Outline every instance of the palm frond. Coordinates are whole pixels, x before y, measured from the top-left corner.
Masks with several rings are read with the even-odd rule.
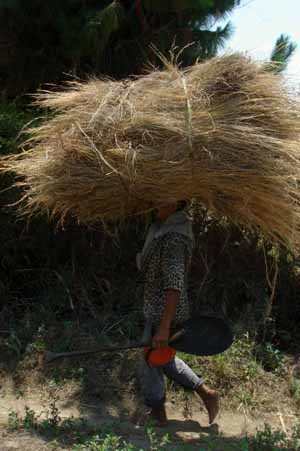
[[[266,70],[270,70],[279,73],[283,72],[287,67],[290,59],[294,53],[297,47],[297,44],[291,40],[289,36],[283,34],[279,36],[276,42],[270,58],[270,63],[266,64]]]
[[[195,41],[197,44],[196,49],[194,46],[194,57],[202,59],[212,57],[216,55],[218,50],[223,47],[233,32],[233,25],[229,22],[223,27],[218,27],[215,31],[205,30],[194,30],[193,34]]]

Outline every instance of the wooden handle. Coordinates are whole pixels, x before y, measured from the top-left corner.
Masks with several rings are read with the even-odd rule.
[[[63,358],[77,357],[87,355],[85,356],[103,352],[111,352],[122,351],[144,347],[146,345],[143,343],[132,343],[131,345],[115,347],[110,347],[91,350],[86,350],[60,353],[44,352],[44,364],[48,364],[56,360]],[[173,334],[170,338],[168,343],[171,344],[175,342],[183,336],[185,332],[185,329],[181,329]]]
[[[185,331],[185,329],[183,328],[178,331],[174,333],[175,334],[171,336],[168,342],[169,344],[173,343],[178,340],[184,335]]]

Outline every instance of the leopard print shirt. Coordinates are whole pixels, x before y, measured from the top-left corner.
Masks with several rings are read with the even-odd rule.
[[[189,318],[189,305],[187,291],[187,279],[191,256],[191,247],[188,239],[179,233],[169,232],[161,238],[154,240],[145,265],[144,276],[144,315],[146,319],[157,325],[160,321],[165,307],[166,298],[165,292],[168,288],[180,291],[180,297],[173,323],[181,323]]]

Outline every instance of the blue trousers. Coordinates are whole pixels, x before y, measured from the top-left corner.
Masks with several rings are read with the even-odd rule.
[[[193,390],[197,389],[204,381],[202,378],[198,377],[190,367],[181,359],[175,356],[175,358],[165,365],[153,368],[149,366],[144,358],[142,362],[141,375],[141,385],[145,404],[149,407],[153,408],[158,407],[165,402],[165,386],[164,375],[184,387]]]

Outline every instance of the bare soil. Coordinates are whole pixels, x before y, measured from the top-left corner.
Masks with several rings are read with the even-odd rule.
[[[138,395],[139,391],[134,371],[138,356],[132,352],[126,359],[109,356],[84,362],[63,363],[58,367],[42,367],[37,355],[32,355],[26,358],[15,368],[11,371],[4,367],[0,368],[0,451],[17,450],[27,451],[58,450],[71,450],[76,440],[66,440],[64,433],[54,439],[51,434],[20,430],[12,432],[7,429],[9,412],[14,412],[24,418],[26,407],[32,409],[39,420],[52,416],[54,407],[62,420],[84,418],[87,429],[100,431],[109,430],[143,449],[149,449],[149,441],[143,427],[136,427],[132,420],[142,403]],[[174,443],[189,444],[189,450],[199,451],[208,439],[214,443],[214,450],[230,449],[230,444],[236,447],[245,436],[250,436],[267,424],[288,434],[299,421],[299,413],[288,392],[288,375],[284,378],[277,377],[273,374],[266,373],[252,389],[251,396],[257,401],[248,408],[244,403],[232,402],[235,392],[246,390],[249,383],[233,381],[235,386],[222,398],[220,415],[212,426],[208,425],[206,412],[198,397],[173,388],[169,390],[167,409],[169,420],[168,426],[162,430],[158,430],[157,435],[168,433],[173,440],[169,450],[174,450]],[[81,363],[86,370],[85,379],[75,379],[70,371],[79,370]],[[56,379],[56,370],[59,370],[60,380]],[[65,379],[60,378],[65,374]]]
[[[199,399],[195,397],[190,402],[190,407],[188,413],[185,404],[172,400],[167,403],[169,422],[167,427],[157,433],[164,434],[168,432],[174,443],[183,444],[189,444],[191,449],[199,450],[207,438],[218,444],[220,440],[220,451],[222,451],[221,443],[234,444],[243,437],[254,434],[258,429],[262,429],[266,423],[272,427],[288,433],[296,423],[297,415],[291,412],[289,406],[274,404],[274,411],[248,413],[242,408],[232,411],[226,410],[226,405],[222,406],[221,412],[216,422],[212,426],[208,425],[206,413],[202,409]],[[83,400],[78,397],[76,384],[69,384],[55,392],[56,404],[59,410],[59,414],[62,419],[73,418],[86,418],[86,427],[96,428],[101,431],[104,425],[118,435],[138,446],[148,449],[148,440],[145,434],[144,428],[135,426],[131,420],[134,413],[135,399],[128,397],[126,406],[114,402],[109,405],[106,399],[103,403],[98,397]],[[47,413],[53,392],[49,393],[46,388],[38,390],[31,388],[18,397],[13,389],[13,384],[6,383],[5,387],[2,386],[2,395],[0,399],[0,451],[17,450],[27,451],[58,450],[71,450],[73,445],[64,443],[64,438],[62,437],[55,441],[47,435],[38,434],[33,431],[23,431],[9,432],[7,426],[9,412],[13,411],[24,417],[25,405],[31,409],[42,418],[47,417]]]

